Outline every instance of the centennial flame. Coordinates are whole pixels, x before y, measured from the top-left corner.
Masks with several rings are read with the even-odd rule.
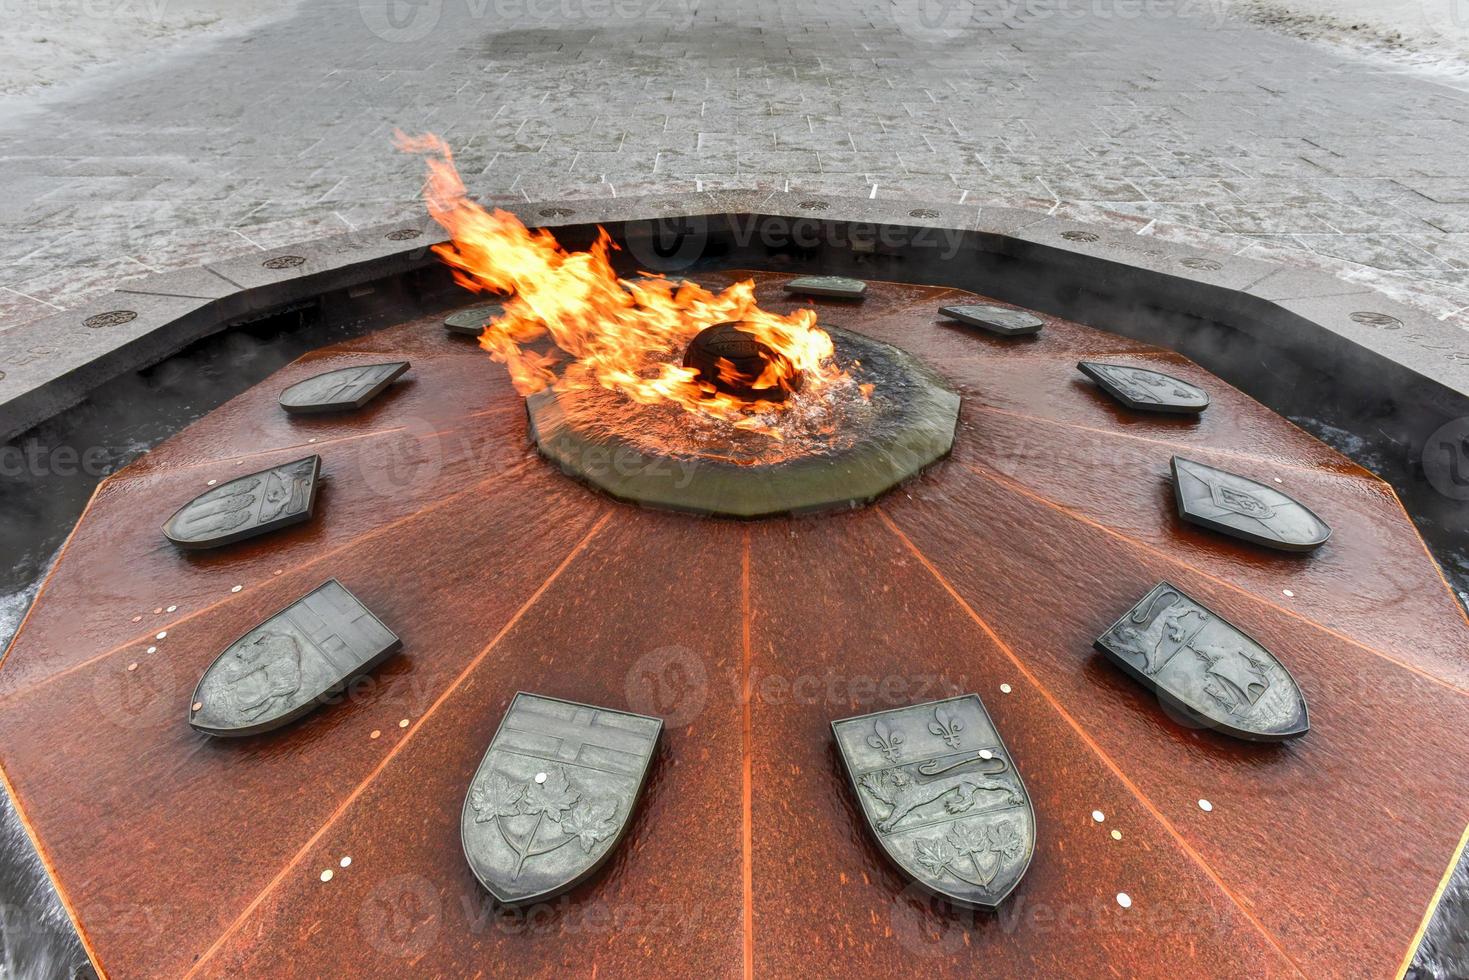
[[[770,420],[788,404],[772,399],[746,401],[718,391],[681,362],[687,343],[705,327],[732,320],[775,353],[752,388],[757,392],[800,391],[808,398],[847,375],[836,366],[831,336],[816,327],[816,313],[806,308],[784,316],[762,310],[755,304],[752,281],[743,281],[715,294],[692,282],[677,284],[661,278],[619,280],[607,257],[616,246],[603,229],[588,252],[568,252],[545,230],[529,231],[515,216],[501,210],[487,211],[469,199],[447,144],[434,134],[414,138],[398,132],[399,148],[424,155],[429,172],[425,195],[430,215],[449,232],[451,241],[433,248],[453,269],[457,281],[467,289],[507,295],[503,315],[488,323],[479,341],[495,360],[506,364],[515,387],[525,396],[552,386],[558,391],[600,385],[642,404],[670,404],[721,419],[737,427],[778,435]],[[531,345],[548,336],[558,350],[543,350]]]

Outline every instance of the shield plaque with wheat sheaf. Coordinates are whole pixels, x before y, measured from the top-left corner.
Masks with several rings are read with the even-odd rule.
[[[521,692],[515,696],[472,781],[461,813],[461,839],[466,859],[480,882],[503,905],[521,905],[551,898],[590,877],[609,856],[628,827],[663,727],[660,719]]]
[[[1029,865],[1034,849],[1036,830],[1033,810],[1017,768],[977,694],[961,696],[832,722],[834,736],[868,827],[890,859],[924,887],[960,906],[993,909],[1015,888]]]

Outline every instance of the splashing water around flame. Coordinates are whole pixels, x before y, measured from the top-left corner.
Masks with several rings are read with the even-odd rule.
[[[677,285],[662,279],[618,280],[607,257],[616,246],[604,230],[587,252],[568,252],[545,230],[530,231],[513,215],[500,210],[488,211],[469,199],[447,144],[434,134],[413,137],[397,133],[399,149],[424,155],[429,172],[425,196],[430,215],[450,233],[451,241],[433,249],[453,269],[457,283],[471,290],[510,294],[502,315],[488,323],[479,341],[495,360],[506,364],[515,387],[524,396],[544,389],[573,390],[601,386],[643,405],[674,404],[744,429],[780,437],[770,420],[788,407],[783,395],[800,388],[803,398],[820,397],[823,388],[849,377],[836,365],[831,337],[816,326],[816,312],[805,308],[783,316],[757,307],[751,281],[739,282],[716,294],[688,281]],[[773,396],[749,401],[719,391],[681,361],[689,341],[705,327],[731,321],[774,353],[750,388]],[[529,346],[547,335],[560,351],[546,353]]]

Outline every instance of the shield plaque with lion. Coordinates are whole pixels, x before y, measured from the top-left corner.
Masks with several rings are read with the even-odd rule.
[[[924,887],[961,907],[994,908],[1016,887],[1032,859],[1036,832],[1032,806],[1014,762],[977,694],[969,695],[840,720],[832,723],[834,737],[869,828],[889,858]]]

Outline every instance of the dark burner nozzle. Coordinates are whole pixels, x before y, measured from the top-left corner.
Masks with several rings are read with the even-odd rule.
[[[722,393],[748,400],[784,401],[800,384],[800,375],[791,368],[790,388],[780,387],[756,389],[751,386],[763,375],[767,365],[773,362],[789,363],[788,359],[740,328],[740,322],[726,322],[707,327],[695,336],[686,349],[683,364],[698,371],[698,379],[709,384]],[[720,360],[728,363],[721,367]]]

